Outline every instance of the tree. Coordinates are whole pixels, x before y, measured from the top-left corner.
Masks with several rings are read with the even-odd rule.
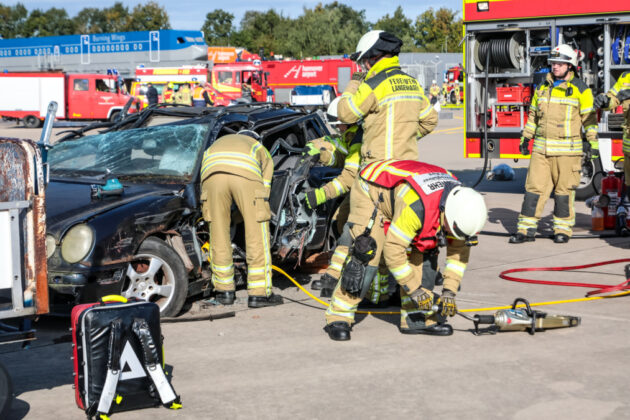
[[[130,17],[129,9],[120,2],[116,2],[112,7],[103,10],[105,17],[106,22],[104,25],[103,33],[112,32],[121,32],[127,30],[128,24]]]
[[[430,8],[416,18],[416,20],[412,35],[416,46],[422,51],[433,52],[447,51],[456,52],[462,35],[462,18],[456,19],[458,11],[453,11],[445,8],[441,8],[436,11]]]
[[[204,33],[206,43],[210,45],[230,45],[230,38],[233,32],[233,23],[234,15],[221,9],[216,9],[206,14],[206,19],[201,29]]]
[[[291,21],[272,9],[265,12],[253,11],[246,11],[240,23],[240,30],[233,35],[232,44],[242,46],[253,52],[258,52],[262,47],[267,53],[272,52],[277,53],[282,50],[283,39],[287,37],[288,26]]]
[[[69,18],[65,9],[52,8],[44,12],[39,9],[32,10],[24,25],[24,37],[34,37],[48,36],[67,35],[75,33],[75,21]]]
[[[22,3],[18,3],[14,6],[5,6],[0,3],[0,35],[4,38],[13,38],[21,36],[24,36],[24,27],[28,14],[27,10]]]
[[[166,29],[170,29],[169,17],[166,10],[153,1],[150,1],[144,5],[140,5],[135,6],[128,20],[125,30],[130,31],[144,31]]]
[[[390,17],[389,13],[379,19],[374,25],[374,29],[380,29],[395,35],[399,37],[403,41],[403,45],[400,51],[408,52],[417,50],[412,35],[412,20],[406,17],[403,12],[402,7],[398,5],[392,17]]]

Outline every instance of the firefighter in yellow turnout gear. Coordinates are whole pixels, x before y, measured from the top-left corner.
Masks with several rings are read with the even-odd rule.
[[[570,46],[563,44],[554,49],[549,60],[552,66],[552,72],[548,74],[547,78],[536,90],[531,103],[528,119],[521,142],[521,154],[529,154],[528,141],[534,140],[533,148],[525,186],[526,191],[518,221],[517,232],[510,237],[509,243],[522,243],[534,240],[537,228],[545,203],[553,189],[555,202],[554,213],[554,243],[567,243],[572,234],[572,228],[575,223],[574,201],[575,189],[579,186],[583,148],[582,139],[582,127],[589,143],[586,147],[591,150],[592,158],[598,157],[597,121],[593,106],[593,94],[584,82],[576,78],[572,69],[577,68],[578,54]]]
[[[371,185],[364,189],[353,189],[351,194],[368,194],[381,218],[391,221],[386,234],[379,224],[378,216],[369,235],[375,242],[371,250],[374,259],[378,259],[382,248],[387,266],[401,287],[401,332],[411,334],[452,335],[452,327],[443,323],[437,323],[438,315],[430,312],[434,302],[432,290],[440,277],[437,267],[438,246],[444,244],[444,232],[448,240],[446,265],[444,275],[441,315],[454,315],[456,311],[455,298],[467,264],[470,251],[469,246],[476,243],[476,235],[482,228],[487,218],[487,212],[483,197],[472,189],[463,187],[443,168],[415,161],[389,160],[370,164],[361,171],[358,182]],[[361,297],[352,291],[356,282],[364,286],[368,280],[364,277],[353,279],[353,273],[347,274],[350,261],[344,270],[342,277],[334,292],[331,304],[326,312],[327,331],[331,339],[341,341],[350,340],[350,327],[354,320],[354,314]],[[352,258],[358,258],[356,240]],[[409,256],[407,250],[411,245],[412,250]],[[370,276],[366,267],[365,275]]]
[[[377,30],[366,33],[360,40],[352,57],[363,68],[368,70],[367,74],[355,73],[338,103],[338,115],[340,120],[347,123],[353,123],[362,120],[364,133],[360,153],[360,163],[361,167],[373,162],[388,159],[418,159],[417,140],[431,132],[437,124],[437,113],[425,96],[422,89],[416,79],[401,71],[398,56],[403,41],[386,32]],[[350,213],[333,256],[336,266],[331,266],[330,273],[338,278],[341,267],[347,256],[354,237],[360,235],[368,224],[374,207],[369,198],[369,194],[360,193],[355,189],[367,187],[358,183],[358,177],[352,186],[350,196]],[[370,261],[369,271],[376,275],[379,258]],[[385,277],[382,272],[379,281],[385,282]],[[379,221],[383,217],[379,214]]]
[[[429,90],[430,96],[430,100],[431,104],[434,104],[438,102],[440,94],[440,88],[437,84],[436,80],[433,80]]]
[[[248,294],[248,307],[261,307],[282,304],[282,297],[272,294],[272,282],[269,225],[271,214],[268,200],[273,172],[273,162],[269,153],[259,142],[257,133],[246,129],[235,135],[227,135],[218,139],[205,151],[201,167],[201,200],[204,219],[209,223],[212,280],[216,293],[216,299],[223,304],[233,304],[235,296],[234,269],[230,234],[231,214],[231,204],[235,203],[243,217],[245,230]]]
[[[607,110],[614,109],[620,105],[622,106],[622,111],[624,115],[623,136],[624,172],[625,179],[626,193],[630,196],[630,162],[630,70],[622,74],[611,89],[605,94],[602,93],[595,98],[595,107]]]

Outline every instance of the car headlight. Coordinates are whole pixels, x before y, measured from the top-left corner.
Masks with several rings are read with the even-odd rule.
[[[55,238],[51,235],[47,235],[46,238],[45,245],[46,243],[46,254],[48,260],[53,254],[56,248],[56,242]]]
[[[63,259],[69,263],[75,263],[80,261],[86,257],[92,248],[94,237],[92,229],[85,224],[78,224],[67,231],[61,242],[61,255]]]

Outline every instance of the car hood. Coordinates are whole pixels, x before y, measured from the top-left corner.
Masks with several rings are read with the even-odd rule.
[[[157,197],[175,194],[182,189],[184,185],[130,184],[124,183],[123,195],[106,197],[99,199],[91,199],[91,187],[89,183],[58,181],[51,180],[46,189],[46,214],[48,231],[52,233],[59,232],[76,223],[103,213],[143,198],[153,196]]]

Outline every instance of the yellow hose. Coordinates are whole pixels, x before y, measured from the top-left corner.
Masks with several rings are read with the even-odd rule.
[[[605,296],[596,296],[564,300],[549,301],[545,302],[530,303],[530,306],[543,306],[588,301],[612,298],[624,296],[630,294],[630,290],[627,291]],[[272,266],[272,269],[286,277],[308,296],[312,299],[325,306],[328,308],[329,304],[316,297],[303,287],[292,277],[283,270],[276,266]],[[482,308],[458,309],[458,312],[474,312],[493,311],[507,309],[511,309],[513,305],[508,305],[504,306],[490,307]],[[399,315],[401,311],[357,311],[356,313],[362,314],[383,315]],[[515,307],[526,307],[522,303]]]

